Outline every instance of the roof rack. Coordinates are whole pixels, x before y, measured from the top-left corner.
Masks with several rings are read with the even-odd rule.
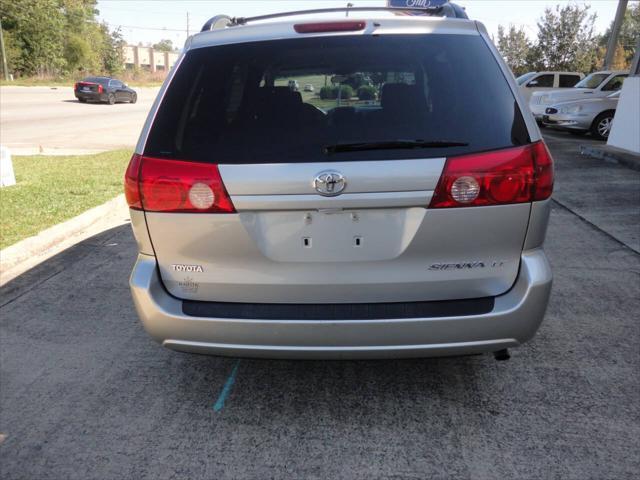
[[[422,8],[410,7],[352,7],[348,6],[344,7],[302,10],[277,13],[251,17],[232,17],[225,15],[217,15],[208,20],[202,27],[201,32],[242,25],[253,22],[282,17],[318,14],[326,13],[345,12],[347,15],[352,12],[367,11],[402,12],[412,12],[426,14],[430,16],[439,16],[453,18],[461,18],[468,19],[467,15],[461,7],[452,3],[448,2],[439,6]]]

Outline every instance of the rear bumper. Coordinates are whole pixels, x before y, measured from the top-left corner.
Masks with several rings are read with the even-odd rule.
[[[539,249],[523,253],[520,271],[514,286],[505,294],[496,297],[492,312],[478,315],[400,319],[348,320],[266,320],[196,317],[183,314],[182,302],[167,293],[159,279],[155,257],[140,254],[129,281],[136,309],[148,333],[156,340],[171,349],[189,352],[233,356],[275,358],[322,358],[326,359],[416,357],[459,355],[494,351],[522,344],[535,334],[544,316],[551,288],[552,274],[544,252]]]
[[[89,92],[75,91],[74,93],[76,98],[85,100],[90,101],[94,101],[99,102],[107,100],[107,94],[94,92]]]

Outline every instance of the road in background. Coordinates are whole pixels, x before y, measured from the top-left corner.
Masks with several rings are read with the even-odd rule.
[[[13,155],[45,153],[90,153],[126,147],[133,147],[136,143],[147,114],[160,88],[135,88],[139,98],[136,104],[123,103],[114,105],[102,104],[80,103],[75,99],[72,87],[25,87],[3,86],[0,89],[0,116],[1,144],[10,148]]]
[[[292,361],[240,360],[182,354],[163,349],[145,333],[135,314],[127,283],[137,250],[128,224],[82,242],[0,288],[0,363],[1,369],[0,408],[0,477],[7,480],[22,478],[83,480],[196,478],[417,479],[631,479],[640,471],[639,440],[640,344],[640,257],[626,231],[640,231],[640,172],[580,156],[569,135],[545,132],[558,167],[555,197],[545,248],[554,271],[554,285],[546,318],[534,340],[513,351],[510,362],[496,362],[491,355],[452,358],[376,361]]]

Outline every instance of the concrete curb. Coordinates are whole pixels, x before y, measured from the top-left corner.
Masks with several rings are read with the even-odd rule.
[[[115,198],[62,223],[53,226],[31,237],[25,239],[0,251],[0,287],[30,269],[68,248],[101,232],[124,224],[129,222],[127,205],[123,193]]]
[[[588,145],[580,145],[580,153],[583,155],[602,160],[623,165],[634,170],[640,171],[640,155],[634,153],[629,151],[607,145],[598,146]]]

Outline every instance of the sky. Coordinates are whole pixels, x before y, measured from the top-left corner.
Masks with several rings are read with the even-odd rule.
[[[153,44],[162,39],[170,39],[176,47],[181,47],[187,38],[187,27],[191,34],[199,31],[202,25],[211,17],[218,14],[226,14],[230,16],[250,16],[277,12],[311,8],[342,7],[349,1],[356,6],[386,6],[386,0],[206,0],[196,1],[178,0],[98,0],[99,19],[108,23],[113,30],[119,26],[126,41],[133,44]],[[618,0],[458,0],[455,2],[466,8],[469,17],[480,21],[484,24],[491,35],[497,35],[498,24],[506,26],[511,24],[524,27],[527,36],[534,40],[537,31],[536,22],[546,8],[570,3],[591,6],[591,11],[597,14],[595,28],[597,33],[603,33],[614,18]]]

